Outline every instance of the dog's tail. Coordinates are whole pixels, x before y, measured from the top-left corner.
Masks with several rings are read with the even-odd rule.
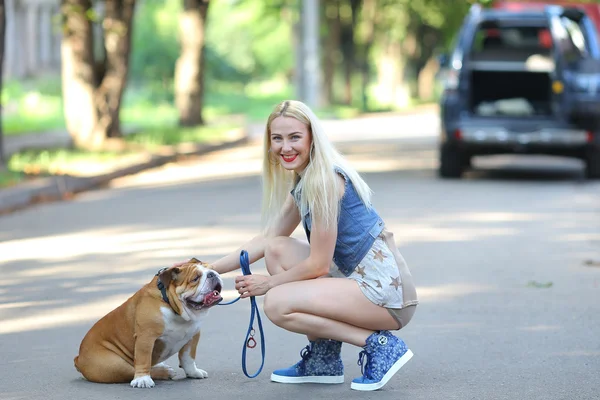
[[[74,365],[76,370],[81,373],[80,368],[79,370],[77,363],[78,365],[78,358],[80,357],[76,356],[74,359]]]

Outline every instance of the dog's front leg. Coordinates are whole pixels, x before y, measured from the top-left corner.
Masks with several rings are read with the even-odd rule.
[[[152,355],[155,342],[158,336],[151,333],[140,330],[141,331],[136,333],[134,355],[134,367],[135,371],[134,378],[130,383],[131,386],[135,388],[151,388],[156,385],[150,375],[150,371],[152,366]]]
[[[191,340],[182,347],[179,352],[179,361],[180,365],[184,370],[188,378],[195,378],[200,379],[208,377],[207,372],[201,369],[197,368],[195,361],[196,353],[197,346],[200,338],[200,331],[197,334],[193,336]]]

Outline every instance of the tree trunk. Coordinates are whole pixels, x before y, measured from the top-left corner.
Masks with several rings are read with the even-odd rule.
[[[434,28],[425,26],[423,30],[422,40],[420,42],[420,47],[419,58],[417,66],[417,95],[420,100],[432,100],[434,93],[435,81],[435,77],[438,66],[437,61],[434,56],[437,43],[441,40],[441,33]]]
[[[98,61],[94,56],[94,38],[92,22],[88,16],[91,12],[92,6],[91,0],[62,0],[63,26],[64,30],[61,49],[62,53],[62,78],[65,119],[67,128],[76,146],[82,148],[101,148],[108,137],[121,137],[119,114],[124,89],[126,85],[131,43],[131,34],[135,0],[105,0],[105,16],[103,20],[105,57]]]
[[[403,107],[407,105],[409,101],[409,94],[404,80],[405,70],[405,63],[400,42],[396,40],[386,39],[381,39],[382,44],[382,52],[379,56],[377,62],[377,69],[378,77],[377,88],[380,100],[389,106],[396,107]]]
[[[3,84],[3,78],[4,52],[5,44],[6,22],[6,13],[5,2],[4,0],[0,0],[0,93],[2,92]],[[6,169],[6,158],[4,152],[4,137],[2,127],[2,109],[0,104],[0,171]]]
[[[343,76],[344,88],[342,102],[344,104],[350,105],[352,102],[352,76],[354,57],[354,49],[353,32],[350,26],[346,23],[342,23],[340,38],[340,45],[343,56]]]
[[[123,95],[127,82],[129,66],[129,57],[131,50],[131,43],[133,24],[133,19],[136,0],[114,0],[105,2],[104,35],[104,41],[106,52],[106,71],[97,91],[97,103],[101,112],[101,122],[105,120],[106,132],[108,137],[118,137],[122,136],[119,114]]]
[[[356,59],[355,44],[354,37],[358,11],[362,0],[348,0],[351,12],[350,19],[346,19],[342,20],[342,24],[340,36],[344,62],[344,94],[343,103],[347,105],[351,105],[353,101],[352,88],[352,79],[355,68]]]
[[[175,99],[179,114],[179,125],[184,126],[193,126],[202,125],[204,121],[202,115],[204,91],[204,57],[205,31],[209,0],[184,0],[184,9],[179,21],[181,48],[181,54],[176,64],[175,75]]]
[[[423,68],[419,71],[417,85],[418,91],[418,95],[419,99],[424,100],[432,100],[434,96],[435,92],[435,79],[439,66],[436,57],[431,57],[427,62]]]
[[[377,5],[375,0],[365,0],[364,2],[362,11],[364,23],[364,34],[361,58],[361,77],[362,111],[367,111],[369,102],[368,95],[368,87],[370,79],[370,72],[371,72],[369,56],[375,39],[375,26],[377,22]]]
[[[340,39],[340,30],[341,24],[339,12],[340,5],[339,0],[334,0],[330,2],[325,2],[325,10],[324,14],[328,33],[325,38],[324,67],[324,96],[328,105],[335,103],[334,86],[334,80],[335,72],[339,57]]]

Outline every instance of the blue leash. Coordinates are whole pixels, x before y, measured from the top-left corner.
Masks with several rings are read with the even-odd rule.
[[[264,365],[265,357],[265,349],[264,334],[259,309],[256,303],[255,296],[250,296],[251,308],[251,313],[249,325],[242,351],[242,369],[245,375],[249,378],[254,378],[260,374]],[[255,331],[253,326],[254,318],[257,318],[259,330],[261,338],[261,346],[262,360],[259,370],[253,375],[249,375],[246,368],[246,348],[254,348],[257,344],[254,338]],[[251,275],[249,259],[247,251],[242,250],[240,256],[240,266],[244,275]],[[240,300],[241,297],[238,298],[226,303],[219,303],[219,305],[230,305],[235,303]]]

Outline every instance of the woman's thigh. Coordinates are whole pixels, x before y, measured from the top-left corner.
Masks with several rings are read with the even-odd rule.
[[[398,329],[398,323],[390,314],[387,309],[373,303],[364,295],[355,281],[347,278],[323,278],[289,283],[270,289],[265,300],[265,309],[268,310],[268,314],[277,318],[283,318],[287,315],[295,313],[305,313],[319,316],[325,318],[342,322],[369,330],[393,330]]]
[[[268,271],[272,275],[282,272],[291,268],[310,256],[310,247],[308,243],[297,239],[285,236],[271,238],[267,244],[265,251],[265,263]]]

